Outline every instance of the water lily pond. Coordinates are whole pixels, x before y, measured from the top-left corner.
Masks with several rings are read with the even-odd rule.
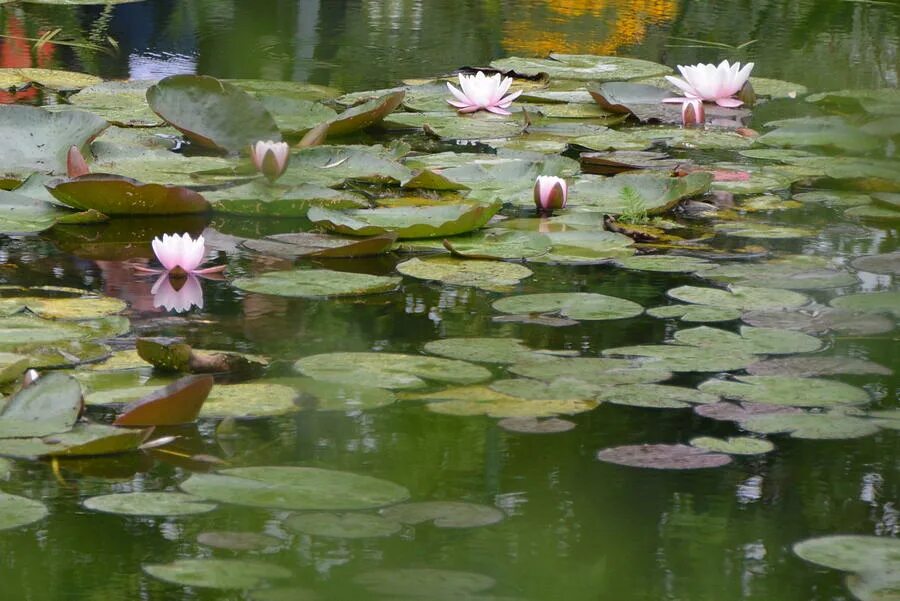
[[[900,204],[899,14],[892,2],[787,0],[721,7],[685,1],[204,1],[0,1],[0,329],[0,597],[18,601],[91,601],[100,599],[270,601],[661,601],[900,601]]]

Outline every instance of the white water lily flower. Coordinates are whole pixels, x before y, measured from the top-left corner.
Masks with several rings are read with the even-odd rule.
[[[488,77],[481,70],[474,75],[458,74],[460,90],[448,82],[447,87],[456,99],[446,101],[463,113],[475,112],[483,109],[499,115],[511,115],[507,109],[510,105],[521,93],[520,91],[505,95],[513,81],[511,77],[503,77],[498,73]]]
[[[250,155],[256,169],[266,177],[270,182],[274,182],[283,174],[287,167],[290,156],[290,149],[287,143],[270,141],[259,141],[252,145]]]
[[[164,234],[162,238],[153,238],[152,247],[156,256],[167,272],[179,269],[186,273],[199,273],[210,270],[197,270],[205,256],[205,242],[202,235],[195,240],[191,238],[189,234],[185,233],[181,235]]]
[[[739,92],[747,81],[755,63],[748,63],[742,68],[740,63],[729,64],[726,59],[717,66],[710,64],[699,64],[691,66],[677,66],[684,79],[672,76],[665,76],[668,81],[683,91],[687,99],[698,99],[704,101],[713,102],[723,107],[740,107],[744,102],[732,97]],[[663,102],[684,102],[684,98],[666,98]]]

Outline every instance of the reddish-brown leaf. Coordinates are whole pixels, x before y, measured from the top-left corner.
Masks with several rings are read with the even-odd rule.
[[[170,385],[126,406],[113,424],[117,426],[163,426],[190,423],[195,421],[213,385],[213,376],[204,375],[200,376],[189,376],[182,378]]]

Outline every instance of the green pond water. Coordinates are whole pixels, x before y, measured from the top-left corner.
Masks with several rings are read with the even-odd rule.
[[[182,144],[172,127],[108,128],[93,142],[94,165],[146,181],[193,185],[214,201],[214,213],[182,217],[115,217],[103,224],[61,225],[19,212],[21,197],[0,203],[0,348],[61,369],[80,381],[92,420],[110,423],[122,404],[178,377],[154,370],[131,354],[138,337],[180,337],[195,348],[241,352],[269,359],[262,378],[220,377],[197,424],[157,429],[153,437],[178,436],[173,443],[147,451],[56,461],[0,458],[0,600],[21,601],[165,600],[566,601],[895,601],[900,598],[900,363],[898,357],[900,212],[898,5],[893,2],[830,1],[711,3],[669,0],[359,1],[148,1],[104,7],[12,2],[0,5],[0,78],[27,67],[76,70],[110,80],[198,73],[226,79],[304,82],[335,89],[242,85],[262,97],[305,93],[303,110],[341,109],[409,80],[405,103],[379,127],[328,139],[329,146],[297,151],[284,181],[334,187],[357,203],[380,205],[459,203],[445,191],[400,188],[400,182],[427,167],[439,168],[480,206],[505,203],[481,234],[402,240],[394,251],[361,258],[285,258],[258,241],[272,235],[326,229],[334,214],[260,216],[256,202],[229,205],[217,191],[249,162]],[[526,134],[519,111],[504,120],[476,115],[463,130],[432,78],[509,57],[544,57],[549,51],[635,58],[667,66],[728,59],[755,62],[759,101],[743,120],[766,137],[757,142],[724,127],[699,130],[639,123],[599,111],[582,89],[594,78],[516,79],[534,123]],[[152,276],[137,274],[133,265],[152,266],[151,238],[173,232],[204,233],[209,264],[228,265],[224,279],[201,279],[183,311],[166,311]],[[614,156],[621,162],[675,158],[681,169],[713,172],[682,200],[666,170],[630,181],[640,201],[607,190],[579,153],[611,149],[663,153]],[[250,291],[241,278],[295,268],[332,270],[325,286],[352,285],[357,274],[390,278],[387,292],[298,298]],[[252,482],[214,492],[215,470],[255,466],[334,469],[344,488],[313,474],[302,486],[327,499],[303,503],[304,492],[283,488],[298,472],[272,472],[265,495]],[[103,513],[94,505],[107,494],[181,491],[208,511],[189,515]],[[630,445],[688,445],[697,437],[753,437],[755,455],[663,448],[648,468],[622,465],[616,449]],[[539,173],[566,176],[571,205],[548,220],[534,217],[530,186]],[[806,562],[792,550],[799,541],[832,535],[871,535],[839,560]],[[79,95],[15,81],[0,99],[65,112]],[[456,259],[453,269],[490,269],[494,281],[452,280],[457,271],[410,275],[440,254],[444,237],[460,251],[494,258]],[[639,242],[601,230],[604,213],[659,228]],[[29,175],[15,151],[0,152],[1,188],[13,190]],[[512,297],[540,293],[587,293],[631,301],[552,299],[548,306]],[[172,570],[168,563],[227,559],[216,574]],[[141,90],[115,119],[152,119]],[[741,399],[786,413],[734,417]],[[52,200],[38,177],[17,190],[42,204]],[[240,532],[250,549],[223,549],[214,532]],[[99,297],[122,298],[129,307],[106,319]],[[61,42],[32,49],[28,40],[56,28]],[[115,103],[107,97],[84,106],[110,119]],[[679,265],[648,265],[638,255],[666,255]],[[25,498],[47,508],[18,521]],[[78,298],[73,320],[59,319],[65,300]],[[541,92],[582,92],[554,105]],[[301,108],[275,102],[276,122]],[[846,89],[880,90],[811,98],[807,95]],[[7,439],[0,438],[0,455],[14,455]],[[427,363],[438,356],[466,363]],[[539,426],[559,432],[522,432]]]

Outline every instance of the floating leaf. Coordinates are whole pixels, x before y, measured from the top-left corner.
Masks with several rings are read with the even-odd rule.
[[[80,109],[89,111],[120,127],[144,127],[162,125],[161,119],[149,108],[146,99],[146,90],[154,83],[150,81],[101,81],[86,87],[68,98],[69,103]]]
[[[856,311],[868,313],[879,313],[892,314],[896,317],[900,318],[900,291],[888,291],[884,292],[862,293],[848,295],[832,299],[829,304],[833,307],[849,311]]]
[[[859,280],[855,274],[831,268],[829,261],[823,261],[818,257],[809,257],[800,255],[759,263],[736,263],[718,266],[702,273],[703,277],[736,285],[763,288],[774,288],[798,290],[833,288],[857,285]]]
[[[672,409],[689,407],[693,404],[711,404],[719,401],[719,395],[706,393],[695,389],[675,386],[652,384],[630,384],[626,385],[611,386],[601,390],[594,398],[598,401],[637,407]]]
[[[437,248],[439,244],[451,252],[455,256],[474,259],[503,259],[518,260],[540,256],[547,253],[552,245],[550,238],[542,234],[534,232],[528,232],[493,229],[491,230],[482,230],[440,241],[427,241],[429,247]],[[410,243],[416,248],[424,245],[419,241]]]
[[[404,90],[384,95],[346,110],[328,122],[328,136],[342,136],[366,128],[378,123],[400,106],[405,96]]]
[[[143,398],[125,407],[113,424],[119,426],[150,426],[177,425],[195,422],[213,386],[213,378],[207,375],[203,376],[187,376],[160,390],[155,391]]]
[[[730,307],[745,310],[779,309],[799,307],[809,303],[809,298],[802,294],[785,290],[738,286],[732,286],[727,289],[706,288],[693,286],[682,286],[668,290],[667,296],[683,302],[720,307]]]
[[[459,384],[469,384],[484,381],[491,377],[490,371],[482,367],[467,362],[433,357],[380,352],[382,353],[329,353],[310,356],[295,362],[295,369],[308,376],[320,380],[338,383],[364,383],[369,386],[393,389],[420,388],[426,386],[426,380]]]
[[[284,271],[269,272],[253,277],[238,278],[232,282],[236,288],[255,293],[289,297],[336,297],[386,293],[396,290],[402,278],[343,272],[320,269],[295,269]]]
[[[169,564],[144,564],[143,568],[146,573],[161,580],[182,586],[221,589],[250,589],[257,588],[272,580],[291,578],[292,572],[280,566],[244,559],[181,559]]]
[[[896,252],[874,255],[869,255],[856,258],[850,263],[853,267],[859,270],[873,273],[891,275],[900,275],[900,251],[894,251]]]
[[[642,209],[651,215],[662,213],[670,209],[683,199],[702,194],[709,190],[713,175],[703,172],[696,172],[683,177],[670,177],[664,174],[646,173],[626,173],[607,178],[589,175],[581,178],[570,188],[569,207],[583,211],[598,211],[606,214],[619,215],[627,212],[634,202],[639,202]]]
[[[440,281],[448,285],[471,286],[497,292],[507,291],[532,275],[532,271],[524,266],[506,262],[485,260],[468,260],[439,256],[423,259],[413,258],[397,265],[397,270],[404,275],[430,281]]]
[[[209,531],[200,533],[197,537],[197,542],[202,545],[214,548],[236,551],[249,551],[262,550],[279,546],[282,542],[277,538],[264,534],[253,532],[227,531]]]
[[[45,436],[68,431],[73,427],[82,409],[82,398],[80,385],[73,377],[59,373],[52,373],[39,378],[36,382],[13,395],[7,400],[0,414],[0,438],[20,438]]]
[[[756,354],[789,354],[815,351],[821,348],[823,343],[820,339],[798,332],[773,328],[759,328],[742,326],[740,335],[720,329],[704,326],[675,332],[674,339],[677,343],[701,347],[719,347],[723,351],[732,351]]]
[[[486,415],[499,418],[514,417],[551,417],[560,414],[576,414],[591,410],[597,406],[597,401],[568,398],[534,398],[542,394],[532,394],[527,398],[511,395],[483,386],[465,386],[432,393],[415,395],[409,398],[428,401],[427,408],[431,411],[442,414],[460,416]]]
[[[695,447],[708,451],[733,455],[755,455],[768,453],[775,449],[775,445],[769,441],[761,439],[748,437],[730,437],[726,439],[722,439],[711,437],[697,437],[690,440],[690,444]]]
[[[204,503],[199,499],[187,494],[171,492],[137,492],[133,493],[122,493],[91,497],[85,500],[82,505],[91,510],[122,515],[145,516],[176,516],[200,514],[212,511],[218,507],[214,504]]]
[[[466,528],[486,526],[502,521],[505,516],[503,512],[493,507],[471,503],[448,501],[433,501],[429,502],[406,503],[392,506],[381,510],[381,515],[387,519],[396,522],[415,525],[428,522],[439,528]]]
[[[523,295],[504,298],[494,302],[493,308],[501,312],[511,314],[534,313],[557,315],[578,320],[603,320],[631,318],[643,314],[643,308],[633,301],[595,293],[545,293]]]
[[[0,233],[6,234],[19,233],[36,233],[47,229],[54,225],[58,219],[66,214],[57,207],[46,202],[16,193],[0,190]]]
[[[855,405],[868,403],[871,399],[865,390],[840,382],[830,380],[811,378],[799,378],[783,376],[737,376],[734,381],[729,381],[714,379],[706,381],[698,387],[702,391],[719,395],[725,398],[756,403],[801,407],[826,407],[838,405]]]
[[[353,258],[375,256],[389,252],[396,241],[396,236],[391,233],[364,239],[354,238],[345,238],[336,236],[301,232],[302,233],[277,234],[262,240],[248,240],[243,243],[244,247],[267,255],[291,259],[303,257],[334,258]]]
[[[868,336],[892,331],[895,326],[894,320],[889,317],[877,314],[858,313],[829,308],[817,309],[806,311],[752,311],[744,313],[741,318],[744,322],[757,327],[799,330],[811,334],[819,334],[831,331],[844,336]]]
[[[236,186],[207,192],[205,196],[216,212],[228,214],[279,217],[305,217],[312,206],[335,210],[366,208],[369,204],[364,197],[345,190],[336,190],[317,184],[303,184],[296,186],[274,185],[256,180]]]
[[[618,265],[627,269],[643,271],[669,273],[681,273],[702,272],[712,268],[716,265],[703,259],[693,257],[670,255],[644,255],[624,258],[615,261]]]
[[[46,517],[49,512],[45,505],[39,501],[20,496],[8,494],[0,492],[0,531],[21,527],[38,521]]]
[[[768,375],[789,376],[801,378],[832,375],[893,375],[892,370],[879,364],[867,360],[848,357],[815,357],[796,357],[774,358],[759,362],[747,367],[747,372],[752,375]]]
[[[303,534],[333,538],[354,539],[388,537],[398,533],[401,529],[401,524],[394,519],[359,513],[335,513],[313,512],[293,515],[285,521],[285,527],[289,530]]]
[[[75,425],[71,431],[42,438],[41,442],[47,445],[38,455],[44,457],[88,457],[106,455],[113,455],[135,451],[145,442],[151,433],[153,429],[133,430],[118,428],[102,424],[82,424]]]
[[[839,570],[869,574],[893,571],[900,561],[900,539],[884,536],[842,535],[832,535],[805,540],[794,545],[793,550],[800,558],[818,565]],[[883,601],[890,601],[887,597]]]
[[[89,174],[47,186],[55,198],[69,206],[83,210],[95,210],[107,215],[167,215],[197,213],[209,211],[210,205],[199,193],[183,187],[155,184],[145,184],[123,176],[100,174]]]
[[[208,76],[186,75],[168,76],[147,90],[147,101],[155,113],[183,133],[193,142],[203,147],[232,152],[243,152],[253,143],[259,140],[281,141],[281,135],[273,118],[261,103],[248,93],[233,85]]]
[[[4,384],[12,381],[18,378],[29,366],[29,358],[28,356],[11,353],[0,352],[0,384]]]
[[[669,305],[667,306],[656,307],[647,310],[647,314],[659,318],[678,318],[682,321],[687,322],[717,322],[732,321],[741,318],[741,310],[729,307],[718,307],[703,305]]]
[[[90,320],[120,313],[127,308],[127,303],[120,299],[112,297],[86,295],[81,297],[73,298],[10,297],[6,298],[0,298],[0,312],[11,314],[25,309],[42,318],[55,319]]]
[[[741,422],[748,418],[760,415],[768,415],[772,414],[782,415],[801,414],[802,410],[794,407],[786,406],[744,402],[738,403],[721,402],[712,404],[694,406],[694,412],[699,415],[719,421],[730,421]]]
[[[525,345],[522,340],[511,338],[449,338],[429,342],[423,347],[426,352],[450,358],[478,362],[504,364],[511,364],[527,360],[535,355],[539,356],[543,355],[564,356],[572,353],[568,351],[550,351],[534,350]]]
[[[743,429],[760,434],[790,433],[791,437],[803,439],[842,439],[857,438],[871,435],[878,432],[879,428],[876,420],[868,420],[842,414],[838,412],[827,412],[825,413],[805,413],[790,415],[769,414],[753,416],[741,420],[739,424]]]
[[[660,345],[643,345],[620,347],[604,350],[603,355],[640,357],[654,360],[647,366],[654,366],[660,369],[676,372],[708,372],[731,371],[742,369],[758,360],[756,356],[746,352],[730,351],[724,354],[720,346],[697,347],[684,345],[664,344]]]
[[[195,474],[181,484],[182,491],[209,500],[248,506],[296,510],[323,510],[334,511],[368,509],[401,502],[410,496],[408,490],[392,482],[346,472],[304,467],[269,466],[225,469],[213,474]]]
[[[200,412],[200,417],[209,418],[223,418],[227,417],[244,418],[252,418],[282,415],[298,411],[299,407],[295,404],[298,394],[296,390],[284,385],[260,381],[251,383],[222,385],[215,386],[210,393]]]
[[[614,447],[598,451],[597,458],[602,461],[625,466],[658,469],[669,469],[680,470],[718,467],[731,463],[731,457],[725,454],[708,452],[692,446],[676,444],[672,445],[662,444],[637,445]]]
[[[465,115],[443,113],[396,113],[383,123],[383,127],[389,130],[417,129],[422,130],[435,137],[445,140],[462,140],[466,141],[481,140],[493,140],[499,138],[507,138],[519,135],[523,132],[524,126],[521,119],[506,118],[488,113]]]
[[[547,59],[512,57],[496,60],[491,63],[491,67],[501,71],[512,71],[518,74],[531,77],[546,73],[553,79],[570,79],[582,81],[620,81],[645,78],[668,74],[672,70],[664,65],[643,60],[611,56],[582,55],[551,53]]]
[[[308,212],[308,218],[317,226],[346,235],[371,236],[394,232],[399,239],[440,237],[456,235],[480,228],[488,222],[500,208],[500,203],[490,205],[451,204],[417,207],[413,206],[356,210],[340,212],[314,207]]]
[[[772,225],[761,223],[753,223],[745,221],[731,223],[719,223],[714,225],[715,231],[730,236],[744,238],[771,239],[789,239],[811,237],[815,235],[814,231],[808,228]]]
[[[628,360],[590,357],[575,357],[571,358],[533,355],[522,359],[517,363],[509,368],[510,373],[550,382],[563,378],[600,386],[614,386],[628,384],[650,383],[669,379],[672,374],[666,370],[652,366],[644,366]]]
[[[511,432],[533,434],[542,434],[559,433],[569,431],[576,427],[576,423],[566,420],[553,417],[544,419],[530,418],[526,417],[522,418],[514,418],[504,418],[498,422],[498,426],[506,430]]]

